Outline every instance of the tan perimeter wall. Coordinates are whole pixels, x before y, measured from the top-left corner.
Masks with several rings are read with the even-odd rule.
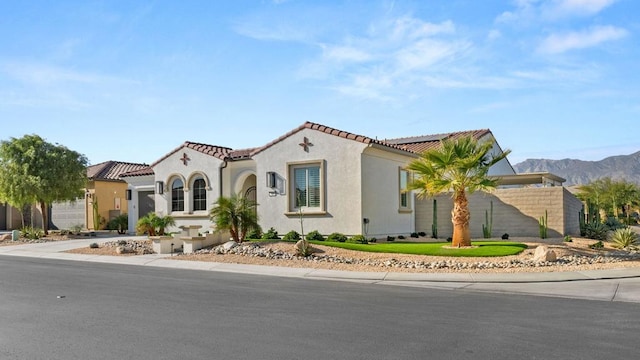
[[[548,214],[548,237],[561,237],[565,235],[579,235],[579,213],[582,208],[582,202],[563,187],[542,187],[540,188],[521,188],[499,189],[490,194],[479,192],[469,195],[469,206],[471,214],[470,227],[472,238],[483,238],[482,226],[485,222],[485,212],[490,210],[491,202],[493,202],[493,219],[492,238],[500,238],[505,232],[514,237],[539,237],[539,218],[545,215],[545,209]],[[453,229],[451,221],[452,200],[450,196],[442,195],[437,197],[438,237],[443,239],[452,236]],[[422,231],[430,235],[433,221],[433,199],[416,200],[416,228],[418,232]]]

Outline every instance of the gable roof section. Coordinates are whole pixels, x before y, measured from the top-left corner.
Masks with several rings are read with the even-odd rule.
[[[193,142],[186,141],[181,145],[170,152],[149,166],[152,168],[175,153],[185,148],[188,148],[207,155],[217,158],[224,161],[233,150],[230,148],[212,145]]]
[[[319,131],[328,134],[347,139],[360,142],[366,144],[375,144],[392,149],[410,152],[412,152],[395,144],[389,143],[368,137],[340,130],[316,123],[307,122],[267,144],[261,147],[254,149],[249,156],[253,156],[273,146],[305,129],[309,129]]]
[[[141,164],[124,162],[114,161],[108,161],[87,167],[87,177],[91,180],[116,181],[121,181],[120,175],[134,171],[138,171],[149,166],[146,164]]]
[[[385,139],[384,142],[390,144],[400,147],[405,150],[418,154],[430,149],[437,148],[442,140],[449,139],[455,140],[465,136],[471,136],[477,139],[479,139],[492,132],[488,129],[481,129],[479,130],[473,130],[429,135],[391,139]]]

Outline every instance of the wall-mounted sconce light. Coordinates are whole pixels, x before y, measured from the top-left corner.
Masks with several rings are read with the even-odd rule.
[[[155,184],[155,193],[158,194],[163,194],[164,190],[164,183],[161,181],[156,181]]]
[[[274,172],[267,172],[266,175],[266,183],[268,188],[276,188],[276,173]]]

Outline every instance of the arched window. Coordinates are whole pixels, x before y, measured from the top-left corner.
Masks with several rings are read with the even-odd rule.
[[[181,179],[175,179],[171,185],[171,197],[172,201],[171,210],[174,211],[184,211],[184,185]]]
[[[202,211],[207,209],[207,205],[206,203],[207,199],[206,192],[206,184],[203,178],[199,178],[194,181],[193,186],[193,211]]]

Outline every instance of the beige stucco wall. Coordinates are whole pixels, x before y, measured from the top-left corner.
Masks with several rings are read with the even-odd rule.
[[[326,201],[326,214],[316,215],[304,215],[304,233],[315,230],[325,234],[340,232],[346,234],[359,234],[361,230],[362,207],[361,198],[361,164],[360,157],[367,144],[309,129],[304,129],[290,136],[253,157],[256,165],[258,214],[263,231],[273,227],[282,235],[292,230],[300,231],[300,218],[294,214],[289,214],[289,185],[288,163],[314,161],[324,162],[325,170],[325,189],[323,189]],[[277,173],[277,191],[266,187],[266,174],[269,170]],[[304,137],[307,137],[312,145],[306,153],[299,144],[303,142]]]
[[[372,147],[366,149],[362,155],[362,218],[369,218],[369,223],[365,228],[367,237],[385,237],[389,235],[408,235],[415,230],[414,212],[415,202],[410,199],[410,211],[400,210],[400,196],[399,171],[407,165],[413,158],[406,155],[378,149]]]
[[[182,148],[161,161],[153,167],[155,174],[155,180],[164,182],[164,194],[155,194],[155,201],[156,212],[159,216],[170,215],[176,220],[176,226],[167,230],[176,233],[181,225],[201,225],[201,232],[212,230],[208,213],[214,203],[219,196],[219,170],[224,162],[219,159],[188,148]],[[193,182],[199,176],[203,176],[207,185],[207,211],[192,211],[193,194],[191,190]],[[176,177],[180,177],[184,181],[185,191],[185,202],[184,211],[171,212],[171,183]],[[185,164],[181,159],[185,152],[190,160]]]
[[[496,189],[492,194],[477,192],[469,196],[469,207],[471,214],[470,229],[473,238],[482,238],[482,226],[485,222],[485,211],[489,210],[493,200],[493,237],[498,238],[507,232],[510,236],[524,236],[539,237],[539,218],[544,215],[546,210],[548,214],[548,237],[559,237],[565,235],[579,235],[578,213],[583,205],[578,199],[563,187],[541,187],[535,188]],[[438,203],[437,209],[439,237],[444,239],[452,235],[451,212],[453,205],[450,196],[441,195],[436,198]],[[433,211],[432,199],[418,200],[416,219],[417,231],[424,231],[430,236]]]

